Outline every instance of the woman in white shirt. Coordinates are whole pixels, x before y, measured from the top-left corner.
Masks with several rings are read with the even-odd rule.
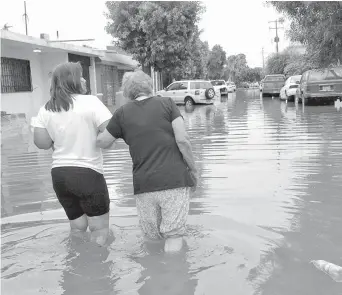
[[[77,234],[85,232],[89,226],[91,233],[91,240],[101,245],[105,244],[109,231],[109,209],[110,201],[107,186],[103,174],[103,159],[101,149],[96,146],[96,139],[99,132],[105,129],[112,114],[104,104],[95,96],[85,95],[84,82],[82,75],[82,66],[78,63],[65,63],[56,67],[52,75],[50,94],[51,98],[39,111],[37,118],[33,124],[34,130],[34,141],[36,146],[41,149],[53,149],[52,156],[53,160],[51,173],[54,190],[60,203],[63,207],[69,220],[72,234]]]

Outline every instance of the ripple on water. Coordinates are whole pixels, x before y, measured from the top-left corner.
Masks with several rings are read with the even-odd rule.
[[[116,149],[105,153],[105,175],[111,197],[111,224],[116,238],[105,248],[96,247],[85,240],[81,243],[68,239],[68,224],[52,190],[50,175],[51,156],[49,152],[38,152],[32,148],[28,134],[18,139],[3,140],[2,165],[2,294],[158,294],[222,294],[222,290],[230,290],[230,294],[284,294],[341,294],[341,287],[309,264],[312,259],[323,259],[342,266],[341,204],[342,158],[342,115],[332,106],[301,107],[269,98],[260,99],[257,91],[239,91],[209,106],[197,106],[191,110],[180,107],[190,134],[200,177],[200,186],[191,198],[187,243],[182,252],[174,256],[164,255],[161,242],[149,243],[144,240],[139,229],[133,193],[130,156],[126,145],[121,141],[117,142]],[[22,148],[22,141],[28,146],[27,150]]]

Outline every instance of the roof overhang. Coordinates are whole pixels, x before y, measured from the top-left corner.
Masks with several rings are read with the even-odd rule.
[[[138,62],[134,60],[130,56],[122,54],[116,53],[109,53],[104,51],[101,55],[97,57],[95,61],[106,65],[112,65],[118,67],[118,69],[122,69],[127,70],[136,69],[138,66]]]
[[[37,49],[41,49],[42,53],[47,52],[58,52],[65,51],[69,53],[72,53],[87,56],[93,56],[95,57],[100,55],[101,51],[97,49],[90,48],[59,42],[49,42],[49,40],[36,38],[29,36],[24,35],[15,33],[5,30],[1,30],[1,48],[7,46],[11,48],[26,48],[32,50]]]

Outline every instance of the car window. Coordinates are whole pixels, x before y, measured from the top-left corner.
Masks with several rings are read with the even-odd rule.
[[[200,89],[205,89],[212,88],[213,85],[209,82],[203,81],[204,82],[200,82]]]
[[[212,84],[209,82],[203,82],[198,81],[194,82],[190,82],[190,89],[205,89],[212,88]]]
[[[304,72],[306,73],[303,73],[301,77],[300,81],[299,85],[300,84],[306,81],[306,80],[308,73],[309,72]]]
[[[222,81],[213,80],[215,81],[211,81],[211,84],[214,86],[221,86],[226,84]]]
[[[200,89],[200,82],[190,82],[190,89]]]
[[[330,68],[332,69],[328,69],[311,71],[309,77],[309,81],[317,82],[320,81],[329,80],[342,79],[342,70],[338,68]]]
[[[276,82],[283,81],[286,79],[282,76],[267,76],[264,81],[265,82]]]
[[[300,82],[301,76],[299,75],[300,76],[295,76],[291,77],[291,83],[299,84]]]
[[[315,71],[311,71],[309,75],[308,80],[311,82],[316,81],[320,81],[325,80],[325,76],[327,75],[326,70],[317,70]]]
[[[285,83],[287,85],[290,83],[291,79],[292,78],[288,78]]]
[[[179,90],[180,86],[180,83],[176,82],[178,83],[174,83],[170,85],[167,89],[168,90]]]
[[[179,86],[179,90],[187,90],[188,88],[188,82],[181,82]]]
[[[342,68],[331,68],[333,69],[329,69],[326,77],[326,80],[337,79],[342,79]]]

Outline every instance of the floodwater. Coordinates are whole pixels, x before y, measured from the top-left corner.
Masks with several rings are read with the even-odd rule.
[[[65,295],[122,294],[160,295],[217,294],[247,295],[252,294],[279,295],[342,295],[342,285],[314,267],[309,261],[322,259],[342,266],[342,113],[333,106],[299,106],[270,98],[261,99],[258,90],[243,90],[218,99],[213,106],[199,106],[186,110],[180,107],[192,140],[194,152],[200,175],[200,186],[192,196],[188,224],[187,245],[180,254],[164,255],[161,243],[145,243],[139,228],[132,188],[131,163],[127,147],[123,142],[118,142],[115,150],[105,153],[105,173],[111,197],[111,225],[115,234],[107,248],[96,247],[85,240],[81,243],[68,238],[69,227],[66,218],[53,193],[50,176],[51,152],[37,152],[27,140],[29,133],[2,139],[2,294],[61,294]]]

